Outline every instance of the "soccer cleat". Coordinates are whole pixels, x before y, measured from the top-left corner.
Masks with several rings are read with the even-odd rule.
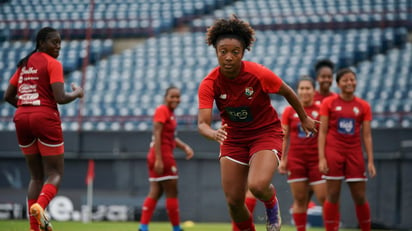
[[[273,208],[269,209],[266,209],[266,216],[267,222],[266,227],[267,231],[280,231],[281,229],[281,218],[279,205],[277,197],[276,198],[276,203]]]
[[[39,225],[40,230],[45,231],[52,231],[53,229],[51,224],[45,215],[44,210],[37,202],[30,207],[30,216],[34,216],[36,220]]]

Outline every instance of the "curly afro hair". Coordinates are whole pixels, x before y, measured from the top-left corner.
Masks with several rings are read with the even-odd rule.
[[[315,65],[315,70],[317,74],[321,68],[326,67],[330,68],[332,71],[333,73],[334,68],[334,64],[331,60],[327,59],[323,59],[318,61],[317,62]]]
[[[252,27],[248,23],[241,20],[235,15],[232,15],[230,19],[220,19],[216,20],[212,26],[207,29],[206,38],[206,42],[209,46],[212,45],[216,48],[218,41],[224,38],[233,38],[237,39],[244,45],[244,49],[250,50],[251,45],[255,40],[254,35],[255,33]]]

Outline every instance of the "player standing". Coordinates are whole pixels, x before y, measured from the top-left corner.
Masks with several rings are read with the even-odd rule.
[[[321,60],[320,60],[315,64],[316,80],[319,86],[319,90],[315,91],[314,100],[315,104],[320,104],[325,98],[336,94],[330,91],[330,90],[333,80],[333,76],[334,64],[333,62],[327,59],[323,59]]]
[[[266,210],[268,231],[281,230],[281,221],[279,207],[274,186],[270,183],[277,168],[281,153],[283,134],[280,121],[275,110],[272,106],[269,94],[276,93],[284,96],[297,112],[302,123],[302,127],[306,131],[316,132],[316,122],[307,116],[294,91],[276,75],[266,67],[256,63],[242,60],[245,50],[249,50],[254,40],[254,30],[246,23],[234,15],[229,19],[219,19],[208,29],[206,39],[208,45],[212,45],[215,49],[219,65],[208,74],[200,84],[198,93],[199,101],[198,128],[200,133],[204,136],[220,143],[220,153],[221,179],[230,214],[238,229],[242,231],[255,231],[251,215],[244,203],[246,190],[250,189],[253,195],[264,203]],[[222,126],[217,129],[211,128],[213,102],[215,101],[222,120]]]
[[[173,231],[181,231],[179,213],[177,181],[178,177],[177,167],[173,152],[175,147],[182,149],[186,155],[186,159],[191,159],[194,153],[191,147],[175,136],[177,123],[174,112],[180,102],[180,90],[175,87],[169,87],[166,91],[164,98],[165,102],[156,108],[153,120],[153,135],[152,140],[147,158],[147,162],[149,170],[149,177],[150,187],[149,192],[143,203],[141,219],[140,220],[139,231],[149,231],[149,224],[158,201],[164,192],[166,197],[166,209],[171,223],[173,227]]]
[[[320,118],[321,122],[319,136],[319,169],[323,173],[326,180],[327,190],[326,200],[323,207],[324,224],[327,231],[333,231],[338,229],[339,224],[339,220],[336,219],[339,212],[339,200],[341,188],[341,184],[344,179],[347,182],[355,205],[358,222],[362,231],[367,231],[371,229],[370,208],[366,198],[366,182],[367,180],[361,140],[363,141],[368,160],[367,169],[370,176],[374,177],[376,174],[374,163],[372,142],[371,127],[370,123],[372,119],[372,115],[370,105],[365,101],[355,96],[354,94],[356,87],[356,75],[350,68],[345,68],[338,71],[336,77],[337,86],[341,89],[339,95],[326,98],[321,105],[320,114]]]
[[[297,114],[292,107],[286,107],[282,115],[282,126],[285,134],[281,161],[279,167],[279,172],[282,174],[288,173],[288,182],[291,188],[294,201],[292,207],[292,215],[297,231],[305,231],[306,229],[308,204],[311,196],[310,190],[314,192],[319,202],[323,204],[326,192],[326,186],[318,167],[318,138],[317,133],[307,137],[305,132],[302,128]],[[315,85],[314,81],[310,76],[305,76],[298,80],[297,93],[307,115],[315,120],[319,120],[319,105],[314,103]]]
[[[61,46],[60,34],[54,29],[50,27],[45,27],[38,32],[36,38],[36,48],[24,58],[18,62],[16,70],[5,93],[5,100],[17,108],[14,119],[19,146],[25,157],[31,176],[28,188],[28,204],[30,216],[30,227],[32,231],[44,230],[51,231],[52,227],[44,214],[44,210],[57,193],[62,177],[64,169],[64,145],[60,117],[57,104],[65,104],[82,97],[84,93],[82,88],[72,84],[72,92],[65,92],[64,87],[63,67],[57,59]]]

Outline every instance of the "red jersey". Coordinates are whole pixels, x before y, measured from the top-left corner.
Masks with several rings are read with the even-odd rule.
[[[158,122],[163,124],[163,127],[161,135],[161,151],[162,159],[164,166],[164,170],[162,174],[157,174],[154,169],[154,166],[156,158],[155,150],[153,146],[153,142],[151,143],[147,158],[147,162],[149,170],[149,181],[161,181],[171,179],[177,179],[177,167],[175,159],[174,160],[173,150],[175,147],[175,132],[177,124],[173,111],[169,109],[166,105],[161,105],[156,108],[154,115],[153,122]]]
[[[289,151],[291,153],[295,151],[298,153],[302,150],[307,150],[308,152],[313,151],[317,157],[318,151],[318,147],[317,134],[315,133],[308,137],[307,137],[305,132],[301,125],[301,122],[295,110],[291,106],[287,106],[282,115],[282,124],[289,126],[289,136],[290,140]],[[319,105],[313,104],[312,105],[304,108],[306,114],[315,120],[319,120]]]
[[[171,110],[165,105],[161,105],[156,108],[154,115],[153,122],[159,122],[163,124],[163,127],[161,135],[161,141],[162,151],[164,147],[169,150],[173,150],[175,147],[175,131],[177,126],[177,122],[174,114],[172,110]]]
[[[332,96],[337,95],[336,93],[332,92],[328,93],[330,94],[324,95],[320,94],[320,92],[319,91],[315,91],[314,99],[313,99],[315,104],[316,104],[320,105],[323,101],[326,98]]]
[[[62,65],[59,61],[45,53],[41,52],[33,53],[28,60],[27,65],[21,68],[18,68],[10,80],[10,84],[17,87],[18,102],[17,103],[18,106],[45,106],[57,109],[57,105],[52,91],[51,84],[57,82],[64,82]]]
[[[199,99],[199,109],[207,108],[212,109],[214,100],[222,118],[222,123],[227,124],[228,139],[233,138],[233,134],[244,136],[250,136],[260,129],[273,128],[277,131],[282,132],[279,119],[277,113],[273,107],[268,93],[278,93],[283,81],[280,78],[267,68],[257,63],[246,61],[242,61],[242,66],[238,77],[231,79],[224,77],[220,72],[220,67],[216,67],[204,78],[199,87],[198,95]]]
[[[360,130],[363,121],[372,121],[372,115],[370,105],[365,101],[357,97],[350,101],[343,100],[339,95],[335,95],[324,100],[320,109],[320,116],[328,116],[328,130],[326,140],[326,145],[344,149],[351,148],[361,148],[361,137]]]

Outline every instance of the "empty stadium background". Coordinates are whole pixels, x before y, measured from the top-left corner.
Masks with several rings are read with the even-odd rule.
[[[51,26],[59,30],[64,40],[59,60],[63,63],[67,83],[76,82],[84,87],[86,94],[83,100],[59,107],[63,122],[66,150],[66,164],[64,180],[59,194],[71,199],[77,211],[86,200],[85,180],[88,159],[95,159],[94,205],[128,205],[128,219],[137,219],[143,198],[148,190],[147,174],[145,158],[151,135],[151,116],[156,106],[162,103],[164,90],[172,84],[182,89],[182,103],[176,111],[179,123],[179,136],[195,147],[195,159],[186,163],[181,152],[176,152],[180,173],[181,220],[229,222],[220,182],[218,160],[218,145],[201,137],[196,130],[197,102],[197,87],[202,78],[217,64],[213,49],[205,45],[205,30],[216,18],[227,17],[234,13],[251,24],[256,30],[257,41],[245,58],[266,65],[292,86],[301,74],[314,75],[313,64],[319,58],[329,58],[340,67],[353,67],[358,74],[357,95],[369,101],[373,111],[373,129],[375,156],[378,176],[368,182],[368,196],[371,206],[373,223],[391,228],[412,229],[412,182],[409,178],[412,174],[412,45],[411,40],[412,18],[412,2],[408,0],[353,0],[349,1],[331,0],[203,0],[90,0],[0,0],[0,93],[5,90],[17,62],[34,48],[34,35],[40,27]],[[0,218],[22,217],[23,211],[11,212],[14,205],[24,205],[25,191],[29,177],[22,154],[18,150],[12,117],[15,109],[3,101],[0,106]],[[289,209],[292,200],[285,176],[276,175],[274,182],[277,187],[285,223],[290,223]],[[342,222],[345,227],[357,227],[356,219],[348,190],[345,186],[341,197]],[[286,101],[274,96],[272,102],[280,114],[286,105]],[[154,218],[161,221],[167,219],[161,204]],[[262,222],[263,213],[257,207],[256,222]]]

